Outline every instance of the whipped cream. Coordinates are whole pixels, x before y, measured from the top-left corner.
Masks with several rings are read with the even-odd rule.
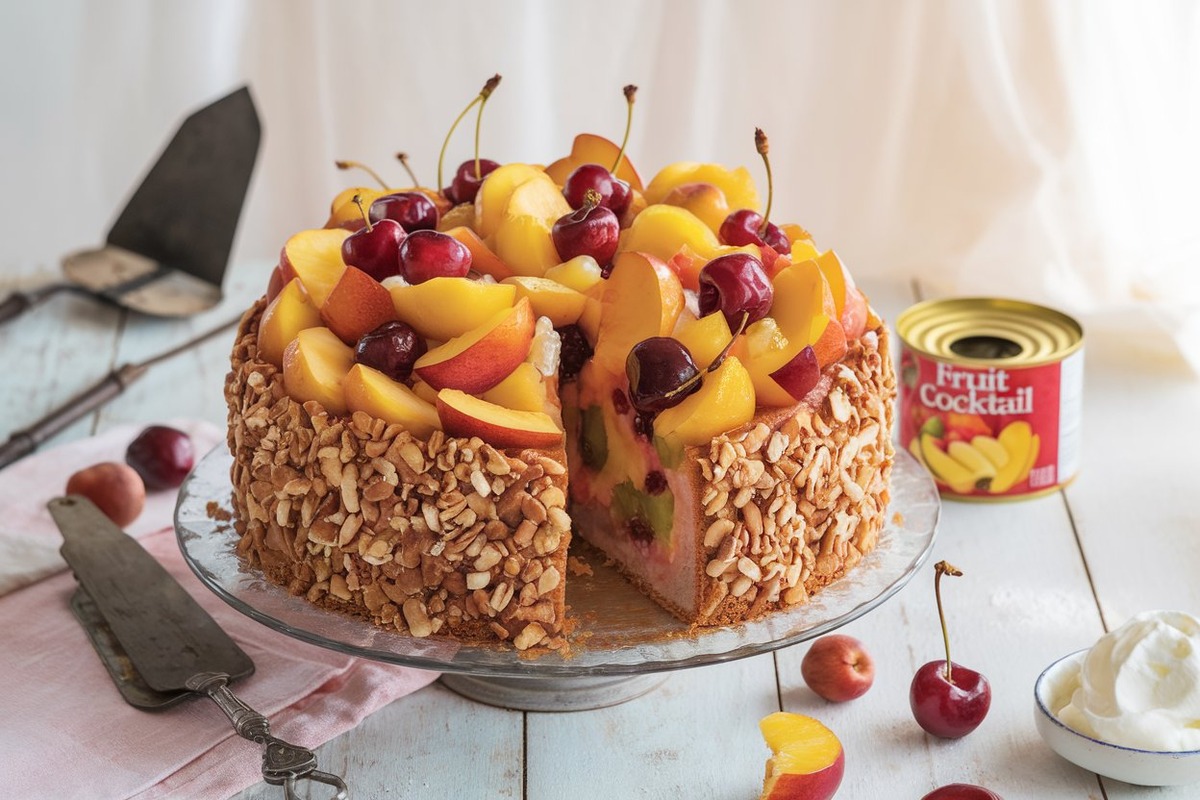
[[[1066,678],[1052,700],[1054,714],[1066,725],[1090,737],[1113,744],[1145,750],[1164,751],[1200,750],[1200,620],[1188,614],[1174,611],[1148,611],[1134,617],[1119,628],[1101,637],[1085,656],[1077,673]]]

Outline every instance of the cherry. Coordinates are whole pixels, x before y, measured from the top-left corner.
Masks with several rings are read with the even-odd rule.
[[[923,796],[921,800],[1004,800],[998,794],[980,786],[970,784],[956,783],[937,788]]]
[[[171,427],[155,425],[145,428],[128,446],[125,457],[126,463],[138,473],[146,487],[153,490],[179,487],[193,466],[195,458],[193,443],[186,433]]]
[[[584,205],[579,209],[559,218],[552,227],[552,239],[561,261],[566,261],[581,255],[591,256],[601,265],[609,264],[615,254],[619,241],[620,228],[617,216],[612,210],[599,205],[600,195],[594,189],[588,189]]]
[[[423,192],[411,191],[385,195],[376,199],[370,206],[369,220],[376,223],[387,220],[396,221],[407,234],[419,230],[435,230],[439,220],[439,214],[435,205]]]
[[[690,394],[699,388],[699,382],[690,382],[700,373],[690,353],[682,343],[672,337],[651,337],[636,344],[629,353],[625,366],[630,388],[630,400],[634,408],[643,413],[654,414],[679,404]],[[685,385],[689,385],[685,391],[676,391]]]
[[[364,210],[361,195],[355,195],[353,199],[365,221],[365,226],[350,234],[342,243],[342,259],[349,266],[357,267],[378,281],[399,274],[398,250],[406,235],[400,223],[390,219],[372,221]]]
[[[455,238],[444,233],[428,230],[420,230],[408,235],[399,246],[398,255],[399,273],[409,283],[415,285],[436,277],[465,277],[470,270],[472,259],[469,249]]]
[[[714,259],[704,266],[699,275],[699,312],[702,317],[720,309],[731,329],[736,327],[743,314],[748,314],[748,324],[765,317],[771,308],[773,297],[773,288],[760,260],[744,253],[733,253]]]
[[[454,205],[473,201],[485,176],[500,166],[497,162],[479,158],[479,141],[483,109],[488,99],[500,83],[502,77],[498,73],[487,80],[481,91],[462,111],[454,121],[446,136],[439,154],[437,174],[438,178],[438,190]],[[449,187],[443,188],[443,166],[445,152],[453,132],[464,117],[475,105],[479,106],[476,123],[474,158],[464,162],[459,166]]]
[[[925,663],[915,674],[910,689],[910,705],[916,721],[930,734],[944,738],[960,738],[970,733],[983,721],[990,707],[991,693],[989,682],[979,673],[952,662],[950,658],[949,640],[940,593],[940,581],[943,574],[961,576],[962,572],[945,561],[935,564],[935,593],[946,651],[946,660]]]
[[[414,363],[427,351],[427,344],[410,325],[399,321],[388,321],[360,338],[355,349],[355,358],[356,362],[377,370],[394,380],[400,382],[406,381],[411,374]]]
[[[623,88],[627,106],[627,118],[624,137],[616,159],[610,170],[600,165],[591,163],[576,168],[568,177],[563,186],[564,197],[573,208],[580,208],[585,204],[587,190],[595,190],[600,196],[599,204],[611,210],[619,217],[627,210],[632,194],[629,184],[617,178],[615,174],[623,159],[631,128],[633,108],[637,87],[631,84]]]
[[[769,144],[766,136],[761,129],[755,128],[755,141],[756,149],[764,161],[768,183],[768,199],[766,211],[761,215],[749,209],[736,210],[726,217],[719,229],[720,238],[726,244],[736,246],[757,245],[770,247],[780,254],[790,254],[791,242],[781,229],[769,222],[769,216],[773,201],[773,179],[768,156]]]
[[[584,365],[593,356],[593,350],[581,328],[576,324],[571,324],[558,329],[561,345],[559,371],[559,379],[561,383],[566,383],[576,378]]]

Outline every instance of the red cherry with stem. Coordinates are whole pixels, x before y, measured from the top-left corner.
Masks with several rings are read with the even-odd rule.
[[[367,225],[348,236],[342,243],[342,259],[349,266],[357,267],[378,281],[399,274],[398,250],[406,235],[400,223],[386,218],[372,223],[363,207],[361,196],[355,195],[353,199]]]
[[[742,209],[732,212],[723,222],[719,230],[720,239],[726,244],[734,246],[755,245],[768,246],[782,254],[790,253],[791,242],[779,227],[768,221],[773,201],[773,179],[769,161],[769,143],[766,136],[761,129],[755,128],[755,148],[762,158],[765,166],[768,183],[768,199],[766,211],[761,215],[749,209]]]
[[[483,107],[501,81],[501,76],[497,73],[489,79],[476,97],[465,107],[452,124],[445,138],[439,155],[437,171],[438,190],[454,204],[473,202],[484,177],[499,166],[496,162],[479,159],[479,140]],[[474,158],[460,165],[450,187],[444,189],[443,176],[444,155],[451,137],[457,126],[471,109],[479,105],[476,122]]]
[[[415,285],[436,277],[465,277],[470,270],[472,259],[469,249],[455,238],[444,233],[427,230],[420,230],[408,235],[401,244],[398,251],[399,274],[409,283]]]
[[[439,214],[435,205],[424,193],[417,191],[394,193],[377,198],[370,206],[369,221],[377,223],[386,220],[395,220],[407,234],[419,230],[435,230],[439,220]]]
[[[627,210],[632,194],[629,184],[617,178],[615,173],[623,159],[631,129],[633,109],[637,87],[631,84],[624,87],[623,90],[627,105],[627,119],[623,140],[617,156],[611,169],[606,169],[600,165],[591,163],[580,166],[569,175],[563,186],[563,195],[572,208],[581,208],[584,204],[588,189],[597,191],[601,198],[599,204],[610,209],[619,217]]]
[[[361,337],[355,347],[355,362],[376,369],[393,380],[400,382],[407,380],[411,374],[414,363],[427,351],[427,344],[408,323],[397,321],[389,321]]]
[[[1001,796],[985,788],[976,785],[959,783],[941,786],[925,795],[920,800],[1004,800]]]
[[[699,387],[705,375],[717,371],[748,324],[749,315],[744,312],[729,341],[704,370],[693,373],[677,360],[659,373],[647,378],[648,383],[642,388],[642,407],[633,402],[642,416],[648,419],[660,410],[676,405]],[[642,373],[651,372],[641,363],[631,365],[631,358],[627,358],[626,371],[632,394],[643,381]],[[667,385],[670,381],[665,379],[673,370],[679,382],[673,388]],[[666,350],[665,346],[656,343],[650,352]],[[682,344],[678,342],[679,348],[691,360],[690,353]],[[653,337],[639,344],[655,339],[667,337]],[[674,359],[677,355],[667,356]]]
[[[147,427],[128,445],[124,461],[141,477],[146,488],[153,490],[179,487],[193,466],[195,457],[193,442],[185,432],[170,427],[157,425]]]
[[[935,565],[935,593],[946,651],[946,660],[926,663],[915,674],[910,689],[910,705],[916,721],[929,733],[944,738],[960,738],[970,733],[983,721],[990,707],[991,692],[989,683],[980,673],[953,663],[950,658],[949,640],[940,593],[940,581],[943,574],[961,576],[962,572],[947,562],[941,561]]]
[[[704,266],[699,275],[699,305],[700,317],[720,309],[732,330],[744,313],[748,314],[750,324],[768,315],[773,299],[773,288],[760,260],[744,253],[732,253],[713,260]]]
[[[616,215],[612,210],[599,205],[600,195],[594,190],[588,190],[583,207],[559,218],[552,226],[552,239],[561,261],[566,261],[581,255],[591,256],[601,265],[607,265],[614,256],[619,242],[620,226]]]
[[[625,366],[630,388],[629,397],[633,407],[644,413],[653,414],[679,404],[690,394],[699,388],[699,382],[691,383],[689,391],[681,392],[674,391],[697,376],[699,371],[688,349],[679,341],[671,337],[651,337],[636,344],[629,353]]]

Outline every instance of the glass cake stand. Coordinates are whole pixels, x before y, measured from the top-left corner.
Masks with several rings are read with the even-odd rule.
[[[664,681],[668,672],[762,654],[828,633],[876,608],[902,588],[928,557],[934,540],[940,509],[939,495],[929,474],[905,451],[896,453],[887,523],[875,549],[846,576],[814,595],[807,604],[738,625],[693,629],[673,617],[629,584],[598,555],[577,554],[590,565],[594,575],[569,575],[566,600],[575,626],[569,637],[569,652],[529,655],[504,644],[465,644],[438,637],[418,638],[379,628],[359,618],[320,608],[270,582],[238,560],[231,516],[230,455],[220,446],[203,458],[181,488],[175,516],[177,536],[185,561],[206,586],[240,612],[288,636],[351,655],[445,673],[441,681],[456,692],[488,704],[528,710],[578,710],[613,705],[642,695]]]

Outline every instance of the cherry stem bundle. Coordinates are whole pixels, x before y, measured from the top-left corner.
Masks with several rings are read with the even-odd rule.
[[[482,106],[500,83],[501,76],[497,74],[488,79],[480,93],[461,111],[452,124],[445,138],[439,155],[437,173],[438,183],[437,188],[440,193],[444,187],[443,174],[444,155],[451,137],[459,124],[469,111],[477,105],[480,105],[480,118],[482,113]],[[476,154],[475,162],[477,179],[481,177],[478,153],[479,127],[479,119],[477,119],[475,144]]]
[[[336,160],[335,165],[339,170],[359,169],[366,172],[382,186],[385,190],[390,188],[386,182],[371,168],[360,162],[348,160]]]
[[[943,574],[954,576],[962,576],[962,571],[943,560],[935,563],[935,594],[946,652],[946,661],[945,676],[948,683],[952,683],[950,650],[948,634],[940,591],[940,581]]]
[[[637,86],[632,84],[624,86],[623,91],[627,104],[627,120],[623,139],[618,154],[610,171],[614,175],[615,175],[624,157],[625,152],[630,135],[632,122],[633,108],[637,90]]]
[[[759,128],[755,128],[755,141],[756,149],[762,158],[766,169],[768,190],[768,197],[766,209],[759,230],[760,237],[765,235],[768,227],[770,214],[773,201],[773,179],[768,155],[769,151],[769,142],[764,132]]]

